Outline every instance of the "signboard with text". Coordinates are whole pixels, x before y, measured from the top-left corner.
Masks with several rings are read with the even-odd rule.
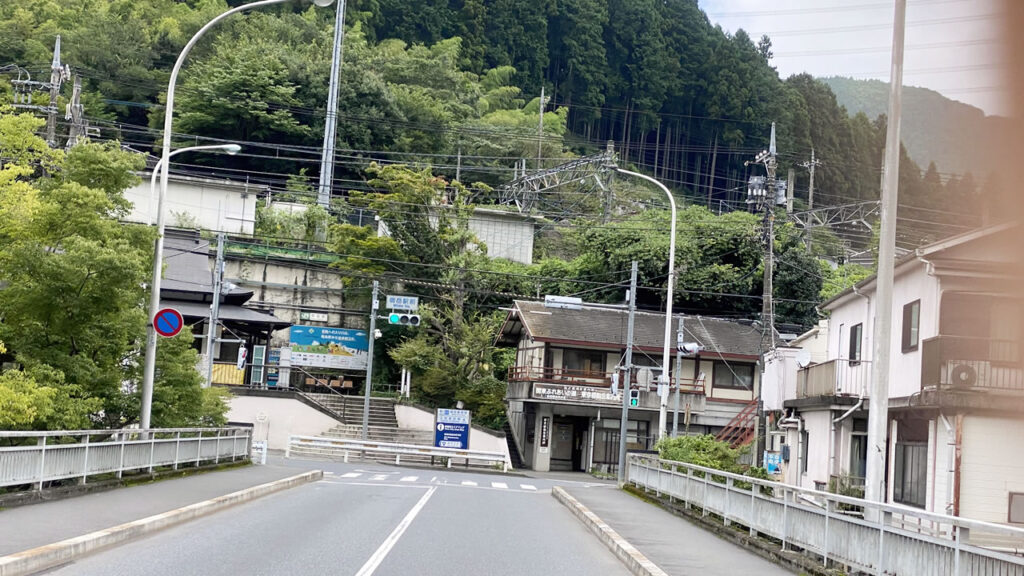
[[[368,344],[366,332],[361,330],[299,325],[290,327],[290,357],[291,365],[297,366],[357,370],[365,370],[367,365],[367,354]]]
[[[399,310],[413,312],[418,310],[418,297],[414,296],[390,295],[386,295],[386,308],[390,310]]]
[[[612,394],[610,388],[589,386],[534,383],[532,397],[537,399],[585,403],[592,403],[616,405],[622,402],[618,396]]]
[[[437,408],[435,423],[435,447],[465,449],[469,449],[469,433],[471,422],[471,413],[467,410]]]

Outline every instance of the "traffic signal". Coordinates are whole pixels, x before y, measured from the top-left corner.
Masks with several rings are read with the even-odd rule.
[[[406,326],[418,326],[420,323],[420,316],[416,314],[404,313],[391,313],[389,316],[389,322],[390,324]]]
[[[631,389],[629,392],[629,403],[630,407],[639,407],[640,389]]]

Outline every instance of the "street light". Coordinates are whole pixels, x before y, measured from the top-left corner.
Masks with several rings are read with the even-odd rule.
[[[677,212],[674,197],[666,186],[659,181],[643,174],[626,170],[616,167],[617,172],[646,180],[655,184],[665,193],[669,201],[671,209],[671,221],[666,308],[664,327],[664,343],[662,369],[659,386],[660,398],[658,439],[664,438],[667,433],[667,416],[670,350],[670,340],[675,276],[674,270]]]
[[[162,267],[162,257],[164,222],[163,204],[166,197],[168,184],[169,160],[172,154],[171,145],[175,86],[178,75],[186,57],[201,37],[216,24],[230,15],[255,8],[284,3],[292,0],[262,0],[232,8],[214,18],[197,31],[183,48],[176,61],[170,75],[166,97],[161,159],[159,164],[160,170],[160,186],[158,202],[157,227],[158,236],[155,244],[153,281],[151,285],[151,307],[147,321],[148,331],[145,374],[143,388],[143,401],[140,427],[144,429],[149,428],[151,407],[153,372],[155,368],[156,336],[153,324],[153,316],[159,303],[159,290]],[[334,0],[312,0],[313,4],[319,7],[326,7],[332,4]]]
[[[148,429],[150,425],[153,388],[154,383],[157,337],[153,320],[159,309],[163,258],[163,244],[165,224],[164,213],[165,194],[160,193],[157,205],[157,227],[158,235],[155,241],[155,250],[153,262],[153,272],[151,282],[151,295],[148,312],[147,337],[141,404],[140,429]],[[219,150],[233,156],[242,148],[236,144],[222,144],[188,147],[175,150],[168,154],[167,158],[186,152]],[[150,197],[152,198],[156,190],[156,179],[165,159],[161,158],[153,170],[151,177]]]

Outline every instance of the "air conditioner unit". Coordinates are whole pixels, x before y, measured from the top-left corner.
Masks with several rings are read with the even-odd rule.
[[[988,380],[989,362],[985,361],[971,360],[951,360],[946,363],[947,372],[944,381],[953,388],[963,388],[967,389],[985,385]]]

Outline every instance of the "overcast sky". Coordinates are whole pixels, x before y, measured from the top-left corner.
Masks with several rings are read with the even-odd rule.
[[[742,28],[756,41],[763,34],[770,35],[775,56],[772,62],[783,78],[806,71],[815,76],[843,76],[889,80],[894,2],[890,0],[699,0],[699,4],[713,23],[730,33]],[[990,114],[1005,112],[999,67],[1001,59],[997,42],[999,2],[995,0],[908,0],[904,85],[927,87],[952,98],[978,107]]]

